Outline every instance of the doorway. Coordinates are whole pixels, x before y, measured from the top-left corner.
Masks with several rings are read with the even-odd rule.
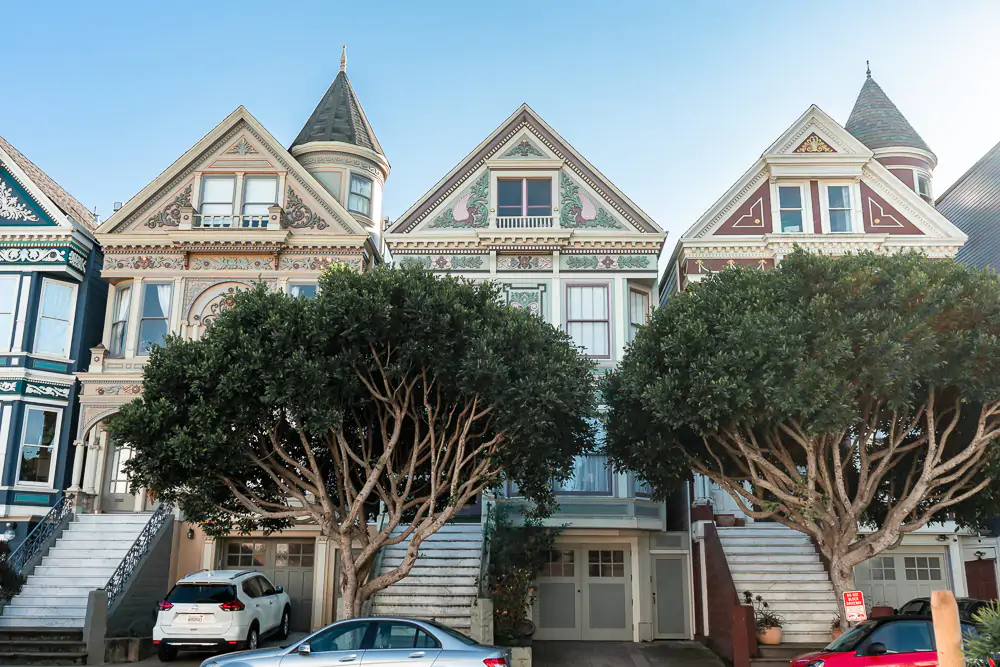
[[[654,639],[687,639],[691,637],[690,624],[688,570],[686,556],[682,555],[653,555],[652,560],[653,594],[654,620]]]
[[[124,464],[131,459],[133,452],[132,448],[127,446],[114,447],[108,442],[107,462],[105,468],[104,481],[100,506],[101,511],[108,512],[135,512],[135,500],[132,490],[130,481],[124,469]]]

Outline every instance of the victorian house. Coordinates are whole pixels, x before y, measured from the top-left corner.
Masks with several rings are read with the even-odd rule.
[[[95,215],[4,139],[0,138],[0,518],[22,538],[34,520],[45,514],[70,483],[70,471],[78,457],[73,445],[76,429],[78,385],[74,373],[87,367],[88,349],[99,341],[108,286],[99,276],[103,256],[94,236]]]
[[[661,228],[527,105],[521,106],[391,225],[384,236],[394,264],[417,264],[433,271],[502,283],[506,301],[564,330],[601,371],[615,366],[638,327],[644,323],[656,292],[657,258],[666,237]],[[580,456],[572,478],[555,483],[560,508],[550,523],[565,527],[538,580],[533,614],[537,639],[570,640],[639,640],[690,636],[688,542],[683,501],[673,513],[630,474],[615,474],[601,456]],[[380,613],[455,617],[473,601],[477,572],[464,567],[460,552],[438,562],[437,571],[405,579],[376,596],[374,608]],[[508,487],[500,498],[486,500],[504,505],[515,522],[524,509],[515,487]],[[426,588],[437,579],[453,585]]]

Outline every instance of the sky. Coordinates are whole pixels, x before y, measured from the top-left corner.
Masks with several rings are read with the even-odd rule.
[[[878,82],[940,159],[933,185],[939,194],[1000,139],[999,39],[1000,3],[995,0],[755,1],[503,0],[499,2],[426,0],[238,2],[176,0],[168,3],[43,1],[3,4],[3,51],[6,56],[0,107],[0,134],[103,219],[111,214],[114,201],[127,201],[242,103],[280,141],[288,147],[337,73],[342,43],[348,46],[348,75],[392,167],[384,192],[383,213],[395,220],[524,101],[668,232],[667,255],[679,236],[739,178],[771,143],[814,102],[843,125],[865,78],[867,59]]]

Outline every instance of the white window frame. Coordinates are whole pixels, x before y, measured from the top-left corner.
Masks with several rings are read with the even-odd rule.
[[[808,181],[778,181],[772,187],[772,233],[786,235],[803,235],[813,233],[813,227],[812,204],[810,194],[810,187]],[[780,189],[786,187],[796,187],[800,190],[802,219],[802,232],[783,231],[781,218]]]
[[[31,404],[26,404],[22,414],[22,422],[21,435],[18,444],[15,482],[15,486],[37,488],[54,488],[54,475],[59,453],[59,446],[62,423],[63,409],[53,407]],[[33,410],[56,413],[56,423],[50,448],[52,453],[47,482],[22,481],[20,477],[23,453],[28,422],[28,413]]]
[[[72,344],[77,306],[78,290],[78,285],[74,283],[47,278],[42,279],[32,344],[33,355],[53,358],[63,360],[70,360],[70,355],[72,351]],[[59,285],[68,286],[72,289],[71,303],[65,345],[66,355],[55,355],[49,352],[38,352],[38,348],[40,325],[43,317],[46,288],[47,283],[54,283]]]
[[[569,293],[572,288],[591,287],[604,287],[606,296],[607,320],[589,320],[573,319],[572,322],[596,322],[605,321],[607,325],[607,331],[608,355],[593,355],[580,351],[585,356],[594,359],[614,359],[614,320],[611,282],[607,281],[582,281],[565,283],[563,291],[563,300],[562,317],[563,331],[572,337],[569,331],[571,321],[569,317],[570,301]]]
[[[241,215],[252,215],[256,216],[267,215],[266,213],[255,213],[251,214],[246,212],[247,205],[261,205],[265,202],[251,202],[247,200],[247,194],[249,189],[246,183],[256,181],[271,180],[274,184],[273,200],[268,202],[269,207],[277,205],[278,200],[279,176],[276,174],[246,174],[243,179],[243,187],[242,202],[240,210]]]
[[[521,185],[521,211],[519,216],[515,216],[501,215],[498,202],[496,208],[498,217],[553,217],[556,206],[553,194],[552,179],[547,176],[514,176],[498,175],[496,182],[505,181],[511,182],[520,181]],[[529,212],[528,207],[528,181],[548,181],[550,188],[550,202],[548,215],[545,215]]]
[[[560,214],[559,209],[560,203],[558,190],[560,173],[558,169],[505,169],[490,167],[490,181],[489,200],[490,218],[495,224],[495,219],[498,215],[498,180],[539,179],[549,179],[552,187],[552,193],[551,197],[552,209],[551,215],[553,219],[554,226],[558,227]],[[524,202],[522,198],[522,212],[524,209]]]
[[[651,290],[647,290],[634,285],[628,285],[628,299],[626,307],[627,311],[626,332],[627,341],[632,342],[635,337],[632,332],[632,325],[633,327],[631,297],[633,292],[644,295],[646,299],[646,305],[645,320],[640,326],[648,323],[652,310],[652,297]]]
[[[914,189],[917,194],[922,197],[926,196],[929,200],[933,201],[933,182],[930,173],[918,168],[913,169],[914,177]],[[926,179],[928,187],[928,191],[926,195],[920,191],[920,179],[922,178]]]
[[[0,330],[0,352],[9,352],[13,350],[15,333],[18,328],[18,312],[21,299],[21,274],[0,274],[0,291],[4,291],[8,288],[4,286],[8,280],[12,283],[12,288],[11,292],[13,296],[12,309],[10,313],[11,319],[10,329],[8,331]]]
[[[346,202],[346,206],[349,212],[371,218],[373,210],[373,202],[375,191],[373,178],[353,171],[349,174]],[[361,194],[353,192],[352,186],[355,178],[367,181],[370,187],[370,193],[367,197]],[[350,202],[353,195],[368,201],[368,212],[356,210],[352,207]]]
[[[165,318],[167,327],[168,336],[172,331],[171,323],[174,304],[174,300],[176,297],[175,282],[172,280],[143,280],[141,287],[142,292],[139,297],[137,316],[137,323],[134,334],[134,357],[148,357],[150,353],[142,351],[142,343],[141,339],[142,323],[144,319],[162,319],[160,318],[143,318],[143,312],[147,290],[147,286],[169,284],[171,289],[169,307]]]
[[[111,303],[109,323],[108,326],[109,338],[108,352],[109,358],[124,358],[127,353],[129,321],[132,309],[133,299],[136,295],[132,293],[136,291],[134,282],[129,281],[115,285],[114,294]],[[113,352],[115,343],[114,338],[115,325],[119,322],[124,322],[124,330],[121,337],[121,355],[114,355]],[[122,293],[127,289],[129,290],[129,306],[125,311],[121,320],[116,320],[116,314],[119,308]]]
[[[318,280],[295,280],[289,281],[286,285],[286,292],[289,296],[293,296],[292,292],[292,288],[298,286],[315,286],[317,291],[317,296],[319,292],[319,287]]]
[[[232,179],[233,185],[233,194],[230,203],[231,208],[229,214],[215,213],[211,213],[206,215],[215,216],[236,215],[236,205],[239,186],[239,179],[237,174],[231,173],[210,173],[208,174],[202,174],[200,188],[199,214],[204,215],[203,207],[206,203],[214,205],[222,204],[225,202],[205,202],[205,195],[206,189],[204,185],[206,181],[227,179]]]
[[[820,196],[822,200],[820,204],[821,222],[823,234],[855,234],[864,233],[862,213],[860,206],[860,188],[858,184],[852,181],[830,181],[820,183]],[[829,208],[829,187],[847,187],[850,198],[850,212],[851,216],[849,232],[832,232]]]

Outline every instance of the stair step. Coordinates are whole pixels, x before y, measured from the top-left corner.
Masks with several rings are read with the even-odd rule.
[[[787,617],[798,619],[803,613],[822,613],[824,618],[830,619],[839,612],[839,606],[836,600],[831,599],[820,601],[804,601],[774,600],[769,596],[765,598],[769,604],[769,610],[778,613]]]
[[[135,541],[110,542],[102,541],[92,538],[88,540],[84,540],[65,542],[61,539],[57,540],[49,553],[63,552],[100,555],[104,553],[125,555]]]
[[[479,558],[419,558],[415,563],[413,570],[416,571],[418,568],[429,569],[473,568],[478,573],[481,562]],[[394,568],[402,564],[405,559],[394,557],[384,557],[382,562],[383,568]]]
[[[441,618],[445,617],[462,618],[469,618],[471,615],[469,606],[455,607],[426,605],[426,602],[419,604],[381,604],[378,599],[373,603],[372,610],[375,615],[386,616],[397,616],[423,618]]]
[[[465,609],[465,613],[470,613],[468,609],[476,599],[476,595],[434,596],[410,595],[396,591],[393,586],[380,593],[377,599],[373,604],[377,606],[393,606],[397,605],[414,606],[424,606],[437,608],[442,607],[452,608],[452,607]]]
[[[87,566],[74,568],[70,572],[67,568],[59,566],[39,565],[34,569],[34,575],[48,577],[74,578],[78,576],[83,577],[99,577],[103,576],[105,579],[115,572],[116,566],[104,567],[97,567]]]
[[[87,652],[42,652],[8,651],[0,650],[0,664],[34,665],[78,665],[86,664]]]
[[[392,585],[389,589],[378,594],[382,595],[388,593],[395,594],[430,597],[447,596],[470,596],[474,597],[478,595],[478,587],[474,585],[435,585],[413,584],[410,580],[410,576]]]
[[[52,619],[81,617],[86,615],[86,605],[82,606],[19,606],[9,605],[4,607],[1,618],[34,618],[39,617]]]
[[[7,629],[0,629],[0,641],[15,642],[25,641],[29,642],[48,641],[68,641],[83,642],[82,632],[78,630],[66,629],[34,628],[30,628]]]
[[[430,572],[418,572],[415,567],[404,580],[408,585],[449,586],[475,586],[478,579],[479,573],[478,567],[474,572],[464,573],[458,573],[448,572],[437,574]]]
[[[43,558],[41,562],[41,566],[51,566],[63,568],[70,570],[70,575],[79,568],[84,567],[90,568],[99,567],[103,568],[108,567],[115,569],[121,561],[121,558],[107,557],[97,558],[66,557],[49,555]]]
[[[479,560],[481,555],[481,550],[477,548],[475,549],[455,548],[451,549],[441,548],[427,548],[424,541],[418,550],[419,558],[466,558]],[[387,558],[402,558],[406,553],[407,549],[401,546],[399,547],[391,547],[385,550],[383,560]]]
[[[783,631],[783,641],[791,641],[800,644],[818,644],[824,646],[832,641],[832,638],[828,628],[825,632],[793,632]]]
[[[82,541],[100,541],[104,543],[108,543],[134,541],[137,536],[141,533],[141,527],[132,527],[110,526],[103,528],[92,530],[81,530],[77,527],[71,526],[60,535],[59,540],[75,542]]]
[[[36,653],[49,651],[53,653],[78,652],[86,652],[86,643],[81,640],[55,640],[44,637],[32,639],[8,640],[0,639],[0,655],[7,652]]]
[[[727,560],[730,564],[737,563],[745,563],[790,564],[799,563],[820,564],[821,562],[818,555],[814,551],[810,553],[790,553],[786,551],[778,550],[773,552],[753,554],[737,554],[731,555],[726,551]]]
[[[733,575],[734,582],[739,591],[750,590],[756,594],[760,594],[769,600],[776,593],[790,593],[796,596],[807,594],[811,597],[817,594],[828,594],[832,597],[834,595],[832,585],[829,581],[817,581],[815,575],[810,575],[809,579],[799,581],[789,580],[764,580],[756,579],[755,573],[738,573]]]
[[[728,559],[732,555],[757,555],[766,556],[769,560],[771,556],[780,555],[809,555],[818,557],[817,553],[811,544],[803,545],[760,545],[752,546],[723,544],[723,549]]]
[[[761,594],[771,605],[780,604],[786,602],[832,602],[836,605],[836,599],[833,593],[832,585],[820,589],[806,590],[794,583],[789,583],[782,589],[769,588],[758,590],[744,583],[743,588],[751,590],[756,594]]]
[[[29,617],[9,617],[5,615],[0,616],[0,629],[7,628],[26,628],[30,629],[45,628],[83,628],[85,620],[84,616],[74,617],[54,618],[41,616]]]
[[[83,586],[90,587],[92,590],[103,587],[107,582],[113,571],[100,576],[96,575],[80,576],[41,576],[38,574],[29,575],[26,581],[26,585],[47,585],[56,587],[77,586]]]

